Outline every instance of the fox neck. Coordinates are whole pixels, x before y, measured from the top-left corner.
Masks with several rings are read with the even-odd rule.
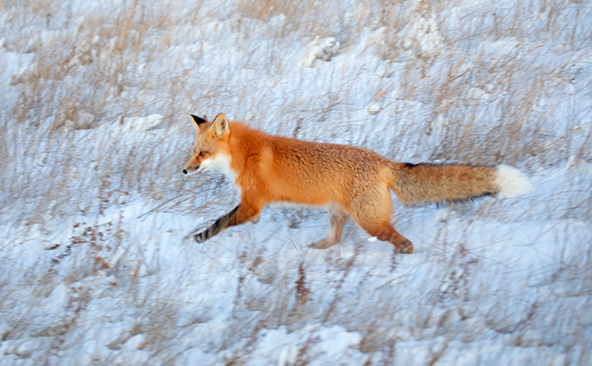
[[[237,183],[236,180],[238,176],[237,172],[233,169],[231,165],[232,159],[230,155],[225,153],[220,153],[211,161],[211,168],[219,171],[223,173],[233,184],[236,190],[240,192],[240,187]]]
[[[260,154],[262,146],[268,144],[270,137],[264,133],[250,128],[238,122],[230,122],[230,126],[231,132],[228,138],[228,148],[218,153],[215,159],[215,168],[225,174],[234,185],[235,188],[240,194],[242,190],[240,184],[245,167],[250,156]]]

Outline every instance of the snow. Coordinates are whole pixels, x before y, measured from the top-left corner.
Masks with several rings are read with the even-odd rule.
[[[318,37],[308,46],[308,50],[304,58],[303,66],[309,68],[314,68],[316,60],[319,60],[327,62],[331,60],[337,53],[340,47],[340,43],[333,37],[323,38],[325,39],[319,39]]]
[[[18,2],[0,9],[0,104],[0,365],[164,364],[325,365],[395,364],[512,365],[592,365],[592,248],[592,140],[592,42],[592,8],[583,2],[533,1],[523,3],[464,0],[442,6],[429,2],[280,2],[268,8],[258,2],[228,1],[193,4],[176,0],[151,2],[119,1],[38,3]],[[324,251],[306,248],[326,234],[328,219],[320,208],[265,207],[258,222],[230,228],[200,245],[191,238],[234,207],[240,198],[227,176],[211,170],[188,177],[180,173],[190,157],[195,130],[189,113],[212,116],[222,113],[269,133],[309,140],[363,146],[398,162],[459,162],[497,166],[501,196],[448,206],[402,207],[394,197],[394,227],[414,243],[414,255],[395,255],[392,246],[369,236],[349,220],[344,229],[342,243]]]
[[[122,125],[123,129],[126,129],[131,131],[138,130],[143,131],[147,131],[157,127],[162,123],[164,116],[157,114],[153,114],[145,117],[134,116],[124,120]]]

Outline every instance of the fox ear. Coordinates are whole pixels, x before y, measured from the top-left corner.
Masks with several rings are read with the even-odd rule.
[[[192,114],[191,116],[193,120],[196,125],[196,127],[200,128],[202,124],[207,123],[207,117],[205,116],[202,118]]]
[[[212,123],[211,130],[212,128],[213,133],[213,137],[218,139],[223,137],[230,133],[229,122],[225,115],[221,113],[216,116],[216,117]]]

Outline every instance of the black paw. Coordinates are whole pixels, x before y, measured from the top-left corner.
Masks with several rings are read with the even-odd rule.
[[[202,243],[206,241],[207,239],[204,232],[202,232],[194,235],[194,240],[198,243]]]

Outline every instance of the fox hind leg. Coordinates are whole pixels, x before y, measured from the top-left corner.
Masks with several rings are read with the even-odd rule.
[[[409,254],[413,253],[413,246],[410,240],[405,237],[396,231],[389,220],[385,222],[379,223],[362,222],[358,224],[370,235],[373,236],[382,241],[386,241],[392,244],[398,251],[402,253]]]
[[[352,206],[352,210],[351,215],[361,228],[365,230],[370,235],[382,241],[386,241],[390,243],[395,247],[397,251],[408,254],[413,253],[413,247],[412,242],[396,231],[390,221],[390,217],[393,210],[391,198],[387,187],[378,187],[374,190],[368,190],[363,194],[359,194],[359,199]]]
[[[309,247],[313,249],[326,249],[336,244],[340,241],[344,225],[347,219],[347,215],[343,209],[336,205],[331,205],[328,207],[329,221],[329,229],[326,238],[310,245]]]

